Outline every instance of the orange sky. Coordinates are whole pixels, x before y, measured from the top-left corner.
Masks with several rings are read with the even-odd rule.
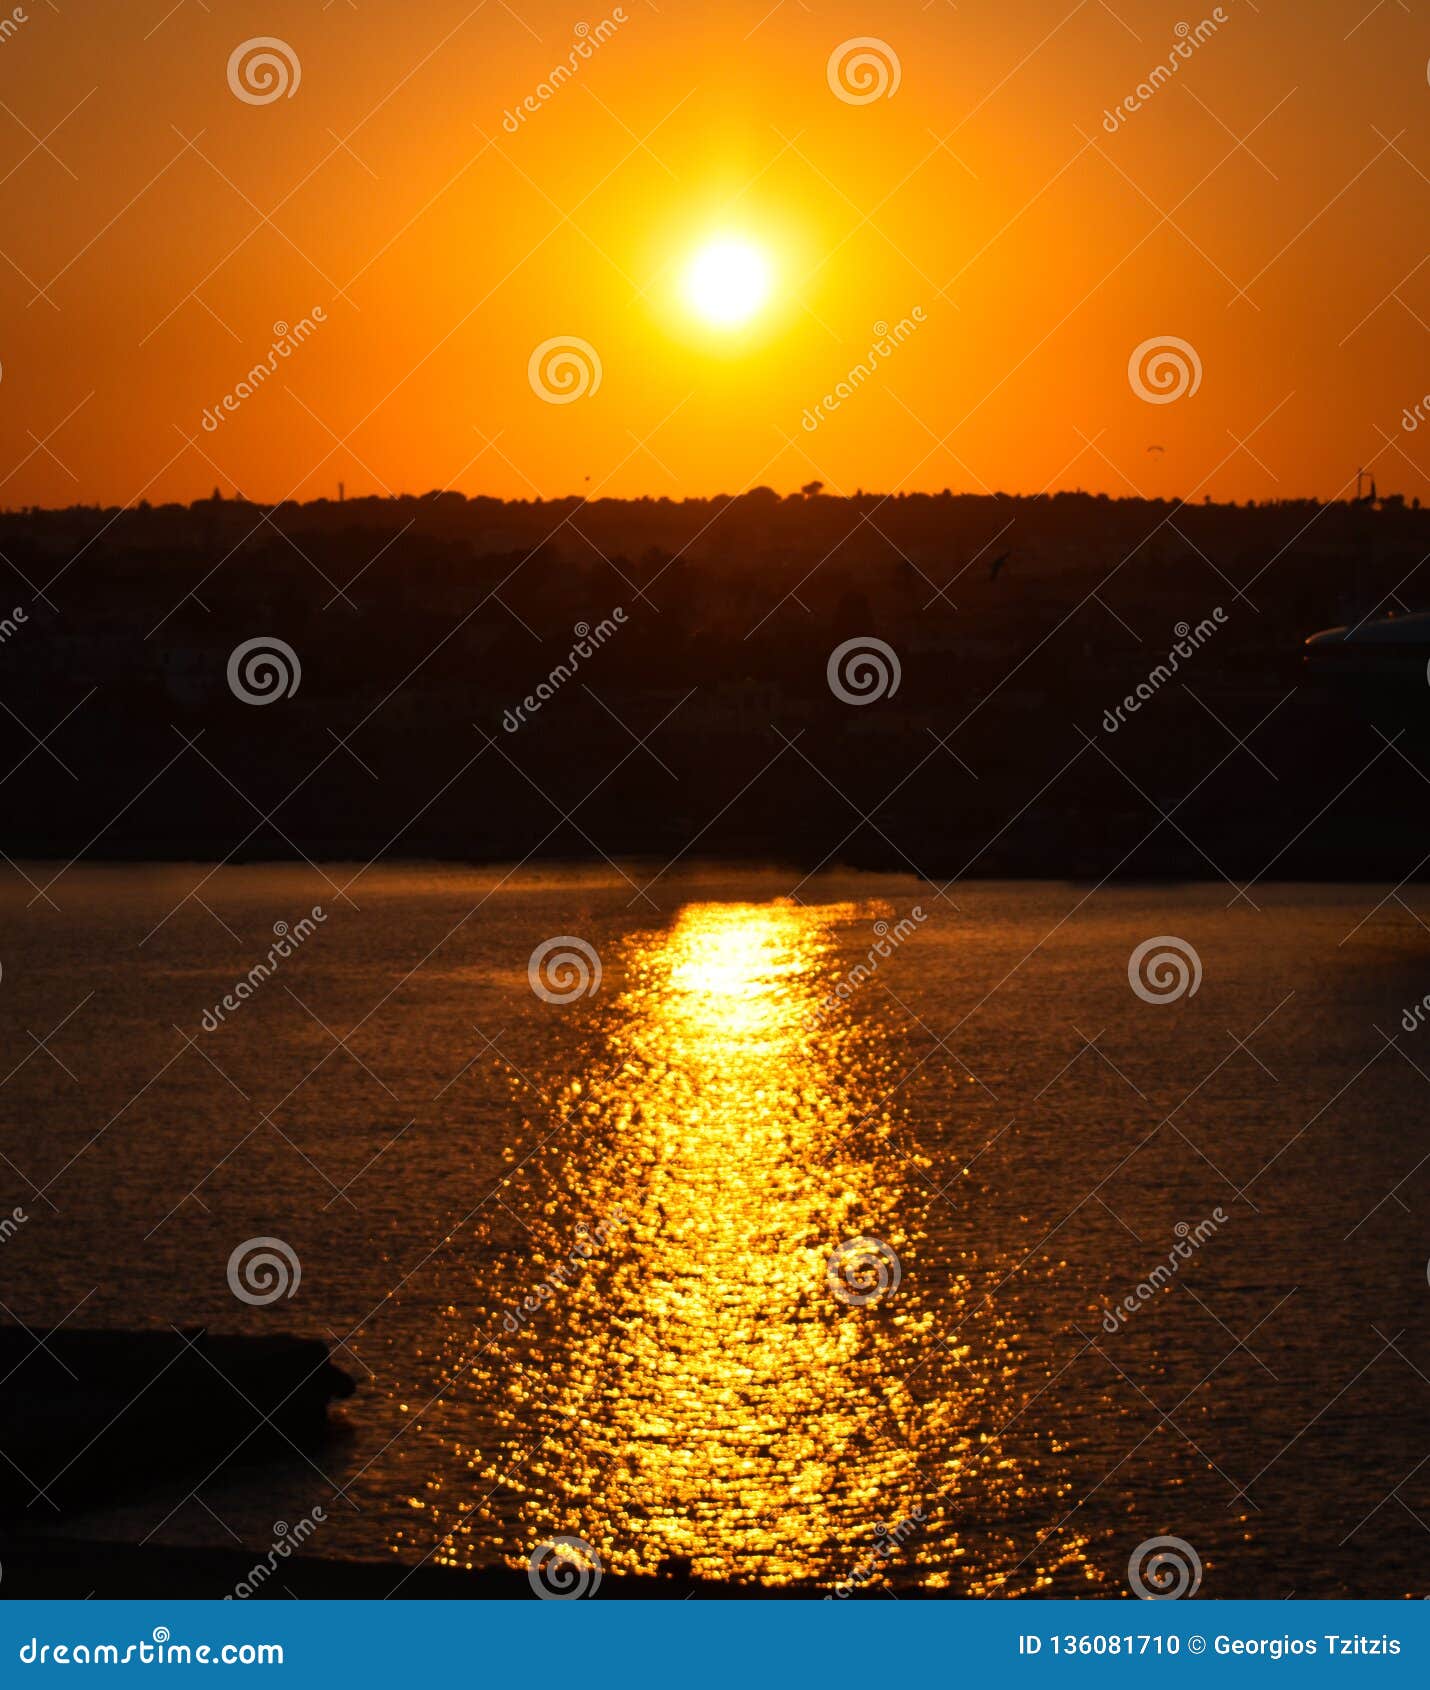
[[[1238,498],[1342,494],[1358,463],[1374,461],[1381,488],[1426,496],[1426,432],[1401,429],[1401,414],[1430,391],[1430,264],[1424,262],[1430,171],[1430,20],[1386,0],[1222,0],[1225,20],[1113,134],[1103,116],[1172,56],[1178,23],[1213,17],[1197,0],[897,0],[866,4],[516,0],[334,0],[334,5],[160,0],[53,9],[30,0],[0,47],[0,504],[189,500],[218,486],[260,499],[452,488],[507,496],[699,494],[822,479],[831,490],[1066,488]],[[715,331],[692,317],[678,286],[685,259],[713,233],[736,233],[766,248],[776,273],[771,305],[748,329]],[[225,72],[238,44],[268,34],[285,42],[301,70],[293,96],[253,105],[232,93]],[[572,335],[596,349],[600,387],[565,405],[544,402],[527,377],[533,348]],[[1173,336],[1195,349],[1201,385],[1173,403],[1148,404],[1128,380],[1133,348]],[[827,68],[841,43],[872,34],[897,58],[898,91],[858,105],[834,95]],[[327,319],[221,424],[200,426],[276,338],[319,307]],[[520,125],[502,121],[605,18],[614,30]],[[801,419],[862,359],[872,373],[812,430]],[[926,319],[885,358],[869,359],[876,323],[896,323],[918,307]]]

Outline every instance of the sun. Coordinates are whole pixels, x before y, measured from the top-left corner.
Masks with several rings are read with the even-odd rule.
[[[764,306],[770,292],[771,268],[763,251],[744,239],[723,237],[709,241],[694,254],[685,273],[685,296],[692,311],[707,323],[718,328],[735,328],[749,321]]]

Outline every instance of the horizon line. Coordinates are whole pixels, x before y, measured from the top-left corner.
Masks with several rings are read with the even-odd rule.
[[[225,494],[218,489],[189,499],[143,500],[120,503],[79,500],[66,505],[0,505],[0,518],[67,514],[82,511],[139,514],[176,508],[190,510],[219,503],[273,511],[289,506],[304,508],[314,505],[432,503],[445,499],[523,507],[574,504],[672,505],[732,503],[767,494],[778,504],[890,502],[896,500],[959,500],[1035,502],[1074,498],[1098,503],[1243,510],[1301,506],[1421,510],[1419,497],[1392,492],[1360,498],[1304,494],[1245,500],[1115,493],[1078,488],[1043,489],[1036,492],[1000,490],[908,489],[881,491],[858,488],[850,493],[828,492],[820,482],[817,493],[807,491],[815,482],[783,493],[765,483],[738,493],[633,494],[628,495],[572,493],[516,497],[439,487],[421,492],[370,492],[297,498],[255,499],[241,493]]]

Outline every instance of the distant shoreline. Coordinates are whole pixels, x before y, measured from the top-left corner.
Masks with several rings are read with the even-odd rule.
[[[0,518],[4,554],[36,594],[0,650],[0,778],[7,782],[5,855],[121,862],[350,858],[488,865],[687,859],[911,873],[933,880],[1386,882],[1422,877],[1430,811],[1430,692],[1421,669],[1393,689],[1308,667],[1306,640],[1420,602],[1430,513],[1387,495],[1375,504],[1194,505],[1061,494],[1043,499],[952,495],[782,497],[766,487],[728,500],[517,503],[454,496],[261,507],[220,499],[105,515],[87,508]]]
[[[508,853],[486,857],[430,853],[369,859],[353,842],[322,844],[307,855],[259,852],[221,861],[213,854],[165,854],[160,851],[91,852],[75,862],[64,848],[31,848],[6,842],[5,850],[14,865],[75,870],[103,868],[192,868],[198,870],[319,867],[328,869],[352,867],[369,873],[384,870],[511,870],[514,885],[522,872],[582,871],[610,867],[610,859],[600,855],[533,857],[521,862]],[[788,872],[811,879],[841,875],[880,876],[932,886],[996,882],[1118,886],[1223,884],[1238,874],[1234,858],[1227,864],[1227,876],[1194,864],[1139,867],[1110,872],[1051,863],[979,866],[962,873],[952,870],[946,880],[936,868],[921,875],[899,860],[839,860],[817,864],[764,851],[743,855],[729,853],[684,864],[681,878],[690,878],[691,869],[711,878],[767,871]],[[1390,869],[1352,861],[1299,872],[1258,875],[1256,868],[1241,863],[1246,878],[1260,885],[1381,885]],[[669,866],[667,857],[622,851],[611,855],[622,867],[661,870]],[[1406,883],[1430,881],[1429,859]]]

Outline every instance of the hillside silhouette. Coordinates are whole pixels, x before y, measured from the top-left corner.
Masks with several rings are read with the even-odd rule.
[[[1419,871],[1430,813],[1420,686],[1369,699],[1307,678],[1301,642],[1319,628],[1430,604],[1419,573],[1430,550],[1430,514],[1393,497],[1362,503],[1185,504],[1089,496],[829,495],[813,484],[787,497],[765,488],[722,499],[504,501],[451,494],[265,505],[216,497],[187,505],[29,510],[0,514],[0,556],[10,589],[0,601],[0,762],[6,855],[223,859],[429,857],[469,860],[722,854],[974,875],[1403,878]],[[265,637],[284,641],[302,666],[296,690],[257,707],[234,695],[228,671],[234,648]],[[872,637],[897,656],[898,689],[863,705],[836,696],[826,670],[835,647]],[[1116,711],[1182,638],[1194,648],[1119,720]]]

